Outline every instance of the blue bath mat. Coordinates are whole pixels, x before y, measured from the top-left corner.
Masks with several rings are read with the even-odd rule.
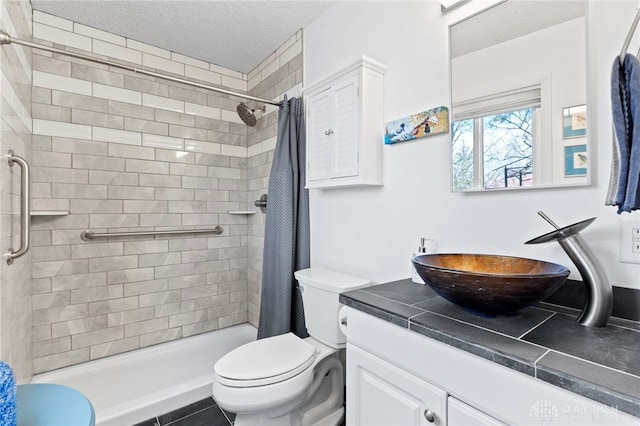
[[[0,361],[0,425],[13,426],[17,425],[16,408],[16,385],[13,373],[10,367],[4,362]]]

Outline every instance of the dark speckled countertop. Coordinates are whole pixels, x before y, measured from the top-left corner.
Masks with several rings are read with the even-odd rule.
[[[527,308],[514,315],[489,318],[472,314],[438,296],[429,286],[417,284],[408,279],[343,293],[340,297],[341,303],[361,311],[523,373],[633,415],[640,418],[640,322],[612,317],[606,328],[589,328],[574,322],[580,311],[546,303]]]

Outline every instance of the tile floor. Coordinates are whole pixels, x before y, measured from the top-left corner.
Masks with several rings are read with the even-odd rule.
[[[212,396],[201,400],[175,410],[171,412],[156,416],[156,417],[139,423],[133,426],[228,426],[233,425],[235,418],[235,414],[227,412],[218,407]]]
[[[213,398],[209,397],[177,409],[173,411],[139,423],[132,426],[233,426],[235,419],[235,414],[226,411],[218,406]],[[345,426],[344,418],[340,426]]]

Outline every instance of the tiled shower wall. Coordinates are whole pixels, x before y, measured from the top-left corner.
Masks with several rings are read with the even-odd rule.
[[[18,166],[9,167],[6,160],[6,154],[10,150],[27,161],[31,161],[31,75],[32,59],[30,50],[17,45],[5,45],[0,50],[1,135],[0,140],[0,247],[3,255],[12,247],[15,251],[20,243],[20,170]],[[0,257],[0,359],[10,365],[18,382],[28,382],[32,375],[31,352],[31,255],[28,253],[14,261],[13,265],[9,266],[4,256]],[[0,23],[2,29],[17,37],[30,38],[32,25],[30,2],[26,1],[0,1]]]
[[[33,69],[33,194],[35,210],[69,211],[69,216],[44,215],[33,219],[33,366],[37,373],[245,322],[249,319],[249,302],[260,289],[248,289],[248,276],[260,275],[261,242],[263,219],[260,215],[232,215],[227,212],[252,208],[254,174],[263,182],[270,166],[270,154],[275,144],[273,107],[252,130],[243,125],[234,111],[240,99],[85,61],[34,50]],[[248,75],[35,11],[33,32],[37,42],[89,52],[101,58],[140,65],[164,73],[275,99],[290,89],[290,62],[302,67],[301,53],[300,33]],[[208,228],[219,224],[225,228],[222,235],[108,238],[87,242],[80,240],[82,230],[101,232]]]

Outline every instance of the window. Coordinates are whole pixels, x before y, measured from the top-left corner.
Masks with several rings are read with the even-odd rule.
[[[463,191],[481,188],[488,189],[531,186],[534,180],[534,171],[533,167],[536,119],[539,114],[540,102],[540,86],[536,85],[482,97],[453,105],[452,138],[453,191]]]

